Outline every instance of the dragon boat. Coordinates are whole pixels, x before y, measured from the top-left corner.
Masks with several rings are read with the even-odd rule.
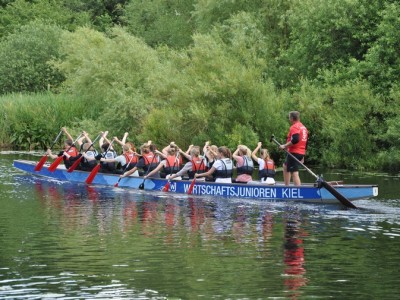
[[[196,181],[190,194],[195,195],[234,198],[241,198],[280,201],[292,201],[318,203],[340,203],[336,197],[324,186],[317,183],[306,183],[299,186],[288,186],[278,182],[274,185],[268,185],[255,181],[246,184],[240,183],[219,183],[204,181]],[[97,173],[91,184],[95,185],[114,186],[118,181],[118,188],[127,188],[138,189],[144,187],[144,190],[155,191],[162,191],[168,181],[167,179],[157,178],[151,178],[135,177],[131,176],[120,179],[119,174]],[[64,165],[59,165],[53,173],[48,170],[49,164],[45,163],[40,171],[35,171],[36,162],[27,160],[14,160],[13,164],[15,168],[36,176],[40,176],[56,180],[84,184],[90,173],[85,171],[75,170],[72,172],[68,172]],[[378,195],[378,185],[354,184],[343,184],[339,182],[329,182],[331,186],[350,201],[362,199],[367,199]],[[178,193],[183,194],[187,193],[193,180],[170,180],[168,193]]]

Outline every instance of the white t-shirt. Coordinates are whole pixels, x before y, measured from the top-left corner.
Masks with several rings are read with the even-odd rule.
[[[223,158],[225,159],[220,159],[214,162],[213,166],[216,170],[220,170],[224,171],[226,170],[228,171],[233,169],[233,164],[232,160],[228,158]],[[216,178],[215,182],[224,183],[231,183],[232,181],[230,177],[228,178]]]
[[[123,155],[120,155],[115,158],[116,162],[120,163],[122,165],[120,166],[125,166],[126,164],[126,160],[125,155],[121,154]]]
[[[264,159],[260,158],[259,159],[258,157],[257,162],[259,165],[259,170],[263,170],[265,166],[265,162]]]
[[[233,168],[233,164],[232,160],[228,158],[223,158],[225,159],[220,159],[214,162],[213,167],[217,170],[232,170]]]

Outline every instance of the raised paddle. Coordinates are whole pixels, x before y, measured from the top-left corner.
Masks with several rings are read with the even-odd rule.
[[[70,167],[67,171],[69,173],[73,172],[80,163],[83,158],[83,155],[81,155]],[[90,145],[84,153],[88,152],[89,150],[93,145],[99,138],[101,135],[100,133]]]
[[[58,157],[57,158],[49,167],[47,171],[54,172],[63,159],[63,155],[62,155]],[[65,152],[67,152],[72,148],[82,135],[81,133],[78,137],[72,144]]]
[[[101,167],[101,163],[98,163],[93,169],[87,178],[85,182],[88,184],[91,184],[93,181],[95,177],[99,171],[100,167]],[[109,146],[104,154],[104,158],[106,156],[113,144],[114,140],[113,139],[109,145]]]
[[[35,165],[34,171],[40,171],[42,168],[44,164],[47,160],[48,156],[48,153],[42,156],[42,157],[36,166]],[[54,141],[52,143],[49,149],[52,150],[53,147],[57,142],[61,135],[62,135],[63,131],[61,130]]]
[[[354,204],[349,201],[346,197],[341,194],[327,182],[320,176],[319,176],[314,173],[300,161],[292,154],[288,151],[285,149],[283,150],[295,160],[312,175],[316,178],[318,183],[319,183],[335,197],[345,206],[351,208],[357,208]],[[279,146],[281,146],[281,144],[275,139],[274,135],[271,135],[270,141],[275,143]]]

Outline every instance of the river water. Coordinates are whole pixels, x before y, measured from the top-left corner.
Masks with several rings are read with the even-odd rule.
[[[12,167],[12,160],[20,158],[39,161],[40,156],[27,153],[1,152],[0,160],[0,299],[287,299],[399,299],[400,277],[397,273],[400,265],[400,193],[399,176],[383,174],[364,174],[341,171],[324,171],[325,180],[343,180],[348,183],[378,183],[380,195],[376,198],[357,201],[358,210],[349,210],[337,205],[280,203],[252,200],[229,200],[221,198],[201,197],[107,187],[81,185],[46,180],[18,171]],[[302,181],[314,179],[302,171]]]

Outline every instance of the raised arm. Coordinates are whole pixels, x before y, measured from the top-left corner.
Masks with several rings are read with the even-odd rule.
[[[185,152],[183,152],[183,150],[178,147],[178,149],[179,153],[185,157],[188,161],[191,161],[192,159],[190,155],[188,154],[193,146],[194,145],[190,145],[189,149]]]
[[[125,132],[121,141],[121,142],[123,146],[126,142],[126,140],[128,136],[128,132]]]
[[[258,160],[257,154],[262,145],[262,142],[258,142],[257,147],[255,148],[251,154],[252,159],[256,161]]]
[[[160,150],[155,150],[154,153],[157,154],[164,159],[167,158],[167,155],[162,152],[158,151]]]
[[[99,146],[101,147],[103,145],[104,141],[105,141],[110,144],[111,143],[109,139],[107,138],[108,132],[109,131],[106,131],[101,133],[101,138],[99,140]]]
[[[83,142],[86,138],[84,134],[82,132],[82,136],[77,140],[77,145],[74,146],[79,146],[78,149],[79,152],[81,147],[83,143]]]
[[[66,127],[62,127],[62,131],[64,132],[68,139],[72,140],[73,142],[74,140],[70,134],[67,130]]]
[[[203,154],[206,155],[206,153],[208,150],[210,143],[209,141],[206,141],[204,146],[203,149]]]
[[[193,144],[189,145],[189,146],[185,153],[189,155],[191,150],[191,149],[195,146]],[[179,146],[178,149],[180,150]]]
[[[233,159],[238,160],[239,155],[238,154],[239,150],[240,151],[241,144],[240,146],[239,144],[237,148],[232,155]]]

